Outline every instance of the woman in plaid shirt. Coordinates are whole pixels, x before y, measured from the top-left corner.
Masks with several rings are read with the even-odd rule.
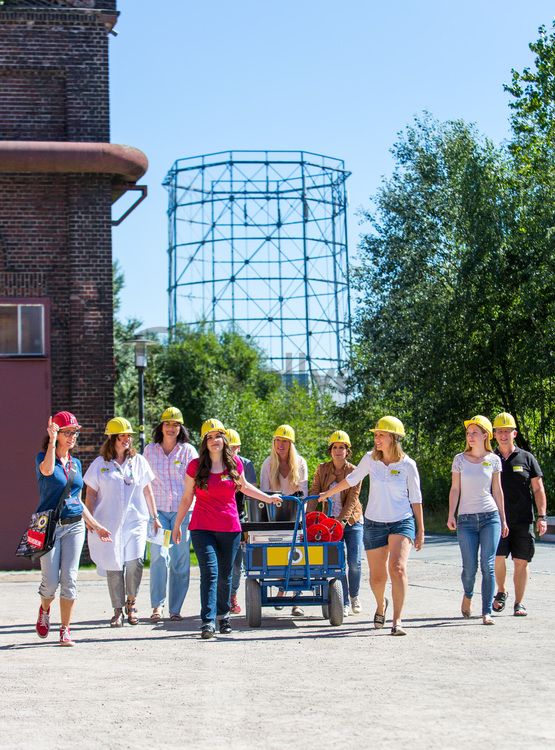
[[[186,469],[192,459],[198,457],[198,453],[189,441],[189,433],[185,427],[181,411],[174,407],[169,407],[162,413],[159,424],[153,432],[153,441],[145,447],[144,454],[156,477],[152,484],[161,525],[166,531],[172,529],[183,492]],[[161,621],[166,598],[169,571],[169,590],[168,595],[170,620],[177,621],[182,619],[180,612],[189,587],[190,563],[190,538],[188,527],[192,511],[192,507],[185,517],[181,526],[182,536],[180,543],[167,547],[151,543],[150,587],[152,612],[151,622]]]

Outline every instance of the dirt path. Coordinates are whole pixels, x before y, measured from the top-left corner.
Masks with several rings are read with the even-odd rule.
[[[530,749],[555,746],[553,672],[555,661],[555,545],[539,545],[527,598],[528,618],[512,617],[513,596],[494,627],[483,627],[479,617],[464,621],[458,614],[461,596],[458,548],[450,541],[432,540],[420,555],[412,553],[410,564],[410,588],[404,621],[409,635],[404,638],[390,638],[389,629],[374,631],[371,624],[374,606],[366,580],[362,588],[363,614],[349,617],[340,628],[331,627],[314,608],[309,617],[292,619],[287,611],[264,610],[262,629],[250,630],[242,616],[234,617],[234,634],[205,642],[198,639],[198,571],[194,573],[182,623],[142,624],[117,630],[108,628],[109,601],[105,582],[89,571],[81,574],[75,626],[71,629],[79,645],[73,649],[59,649],[53,632],[50,641],[42,642],[35,636],[37,574],[0,574],[0,686],[2,693],[0,748],[281,748],[289,746],[307,748],[458,748],[468,743],[496,748],[516,746]],[[150,614],[146,576],[139,598],[140,614]]]

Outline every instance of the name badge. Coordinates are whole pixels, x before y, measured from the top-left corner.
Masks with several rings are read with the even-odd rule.
[[[390,471],[390,475],[395,476],[402,474],[400,470],[392,469]]]
[[[512,466],[513,472],[523,472],[524,468],[525,467],[519,466]]]
[[[100,473],[105,473],[109,472],[109,468],[105,468],[105,467],[100,469]]]
[[[485,467],[490,467],[492,466],[491,462],[485,461],[481,464]]]
[[[181,466],[182,462],[179,460],[175,460],[174,463],[177,466]]]

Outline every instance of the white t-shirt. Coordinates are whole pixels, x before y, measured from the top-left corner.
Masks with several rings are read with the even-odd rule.
[[[452,472],[460,474],[461,491],[458,510],[458,514],[474,514],[494,511],[498,509],[492,494],[491,489],[493,474],[502,471],[501,459],[495,453],[488,453],[480,463],[472,463],[462,452],[453,457]]]
[[[96,533],[88,534],[88,542],[91,559],[96,563],[99,575],[104,575],[106,570],[122,570],[124,562],[143,557],[145,549],[149,512],[144,493],[144,488],[155,476],[146,459],[141,454],[137,454],[120,465],[114,460],[107,462],[99,456],[92,462],[84,476],[84,482],[97,493],[97,501],[93,515],[97,521],[111,532],[113,542],[102,542]]]
[[[291,495],[300,490],[305,498],[308,494],[308,469],[306,460],[301,456],[298,457],[299,465],[299,486],[291,484],[289,476],[283,477],[280,473],[279,478],[280,487],[270,487],[270,455],[264,461],[261,468],[260,479],[260,489],[265,492],[279,492],[283,495]]]
[[[381,461],[375,461],[369,451],[363,457],[354,471],[346,476],[347,483],[352,487],[369,475],[370,479],[370,485],[368,501],[365,512],[365,518],[374,521],[384,523],[392,523],[409,518],[413,515],[411,504],[422,503],[422,497],[418,470],[415,461],[406,455],[400,461],[386,465]]]

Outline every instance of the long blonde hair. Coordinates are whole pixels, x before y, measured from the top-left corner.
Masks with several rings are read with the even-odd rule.
[[[293,442],[289,441],[288,463],[289,467],[289,472],[287,477],[294,488],[294,492],[300,490],[299,456]],[[280,491],[280,485],[279,458],[274,446],[274,441],[272,441],[272,447],[270,455],[270,489],[273,491]]]
[[[479,428],[482,433],[486,435],[486,438],[484,442],[484,446],[487,452],[491,452],[493,451],[490,439],[489,434],[486,430],[479,425],[474,423],[475,426]],[[466,443],[464,453],[469,452],[471,449],[468,443],[468,439],[466,437]]]
[[[388,433],[391,435],[392,441],[391,450],[393,458],[394,463],[401,461],[405,454],[402,449],[401,444],[400,437],[392,433]],[[384,457],[383,451],[379,450],[374,446],[372,453],[372,458],[376,461],[383,461]]]

